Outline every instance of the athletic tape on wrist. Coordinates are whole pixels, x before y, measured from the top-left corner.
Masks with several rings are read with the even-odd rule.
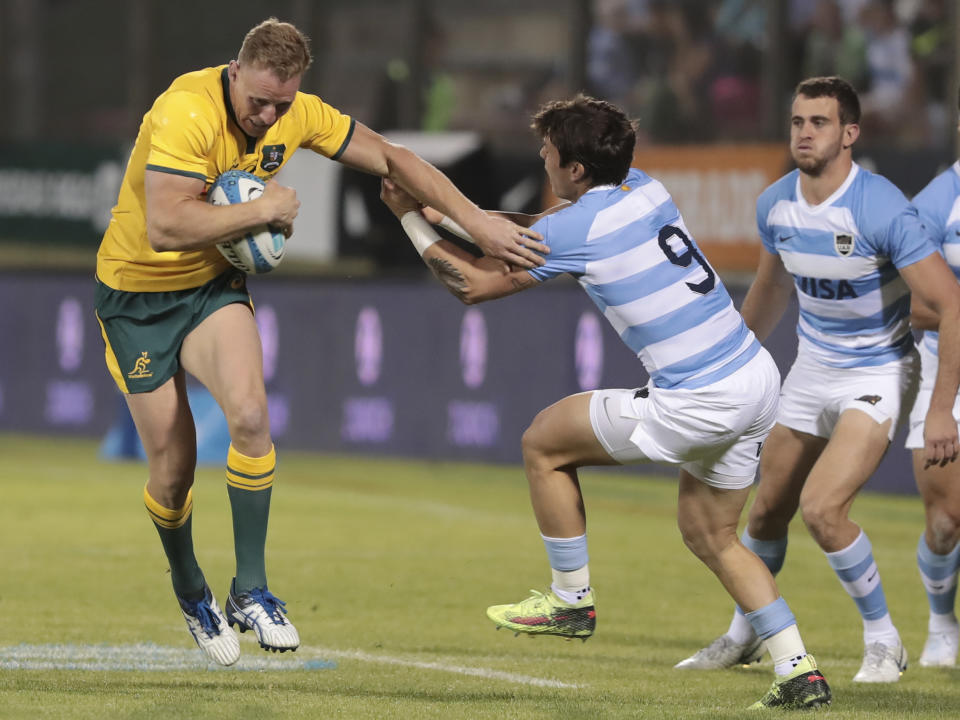
[[[409,211],[401,217],[401,224],[406,233],[417,251],[422,257],[426,250],[440,239],[428,222],[423,218],[419,211]]]

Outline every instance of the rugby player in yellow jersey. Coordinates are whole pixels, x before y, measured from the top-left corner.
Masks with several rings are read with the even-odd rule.
[[[226,666],[239,660],[239,645],[233,626],[254,631],[262,648],[274,651],[296,650],[300,641],[282,602],[268,590],[263,557],[276,458],[269,427],[260,342],[243,273],[232,268],[214,246],[265,223],[280,227],[289,237],[300,205],[295,192],[271,179],[297,148],[307,148],[350,166],[393,180],[421,201],[456,219],[471,234],[484,252],[525,268],[543,263],[535,251],[546,252],[538,234],[484,213],[462,195],[442,173],[408,150],[392,143],[312,95],[299,92],[301,77],[311,61],[307,40],[294,26],[270,18],[249,31],[235,61],[178,77],[146,113],[128,164],[117,203],[97,256],[96,310],[105,342],[107,366],[124,395],[147,454],[149,473],[143,497],[169,561],[174,591],[191,634],[209,659]],[[191,532],[192,492],[196,459],[196,435],[184,385],[187,371],[206,387],[226,414],[231,440],[225,471],[233,518],[236,572],[221,611],[196,561]],[[217,176],[230,169],[244,169],[267,181],[262,197],[246,203],[221,207],[205,203],[204,193]]]

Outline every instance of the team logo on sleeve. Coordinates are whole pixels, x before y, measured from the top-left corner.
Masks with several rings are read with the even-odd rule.
[[[855,243],[855,239],[853,235],[846,233],[834,233],[834,241],[836,252],[843,257],[847,257],[851,255],[854,249]]]
[[[278,145],[267,145],[263,147],[262,154],[263,155],[260,166],[265,171],[272,172],[278,169],[283,162],[283,158],[285,150],[285,144]]]

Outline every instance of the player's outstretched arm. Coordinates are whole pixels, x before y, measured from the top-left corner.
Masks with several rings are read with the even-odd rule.
[[[549,248],[538,241],[542,239],[539,234],[501,217],[487,214],[463,195],[442,172],[405,147],[391,143],[362,124],[357,122],[352,138],[339,159],[346,165],[387,178],[407,191],[421,203],[434,207],[453,219],[470,235],[485,254],[523,268],[531,268],[544,264],[544,259],[539,253],[548,254]]]
[[[388,179],[383,179],[381,186],[381,197],[395,215],[400,219],[402,227],[425,262],[440,282],[464,304],[473,304],[512,294],[536,285],[537,281],[525,270],[518,270],[499,260],[488,257],[477,258],[453,244],[440,238],[420,212],[420,205],[414,198]]]
[[[911,294],[910,322],[912,327],[917,330],[930,330],[934,331],[938,330],[940,320],[938,314],[922,302],[916,294]]]
[[[793,281],[779,256],[761,249],[761,256],[756,276],[748,291],[742,306],[741,313],[747,325],[762,343],[777,325],[785,310],[793,290]]]
[[[564,201],[548,209],[536,214],[500,211],[485,211],[489,214],[501,216],[524,227],[530,227],[542,218],[565,208],[572,204],[568,201]],[[429,223],[443,227],[459,237],[470,242],[475,242],[472,236],[463,228],[452,219],[435,209],[425,206],[420,210],[423,216]]]
[[[200,199],[205,185],[204,180],[151,170],[146,170],[145,177],[146,213],[148,241],[156,252],[196,250],[238,237],[248,230],[267,224],[281,228],[288,236],[300,204],[293,189],[282,186],[272,180],[267,183],[262,196],[249,202],[226,206],[215,206]]]
[[[917,262],[899,269],[900,273],[916,297],[918,306],[924,306],[939,318],[938,369],[924,428],[926,467],[954,461],[960,452],[957,423],[953,416],[953,407],[960,383],[960,287],[948,265],[938,253],[934,253]]]

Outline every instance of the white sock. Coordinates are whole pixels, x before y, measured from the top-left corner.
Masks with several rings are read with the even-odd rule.
[[[797,665],[807,654],[796,623],[766,639],[766,647],[770,654],[774,664],[775,673],[779,676],[789,675]]]
[[[890,614],[888,613],[881,618],[874,620],[863,619],[863,631],[864,645],[880,642],[886,645],[895,645],[901,641],[897,630],[892,621]]]
[[[930,613],[928,624],[928,631],[933,633],[953,631],[957,628],[958,621],[954,613],[950,613],[944,614]]]
[[[752,626],[743,613],[735,611],[726,635],[739,644],[746,644],[755,640],[757,636]]]
[[[555,595],[566,603],[575,604],[581,601],[590,591],[590,581],[588,564],[574,571],[560,571],[552,568],[552,581],[551,588]]]

